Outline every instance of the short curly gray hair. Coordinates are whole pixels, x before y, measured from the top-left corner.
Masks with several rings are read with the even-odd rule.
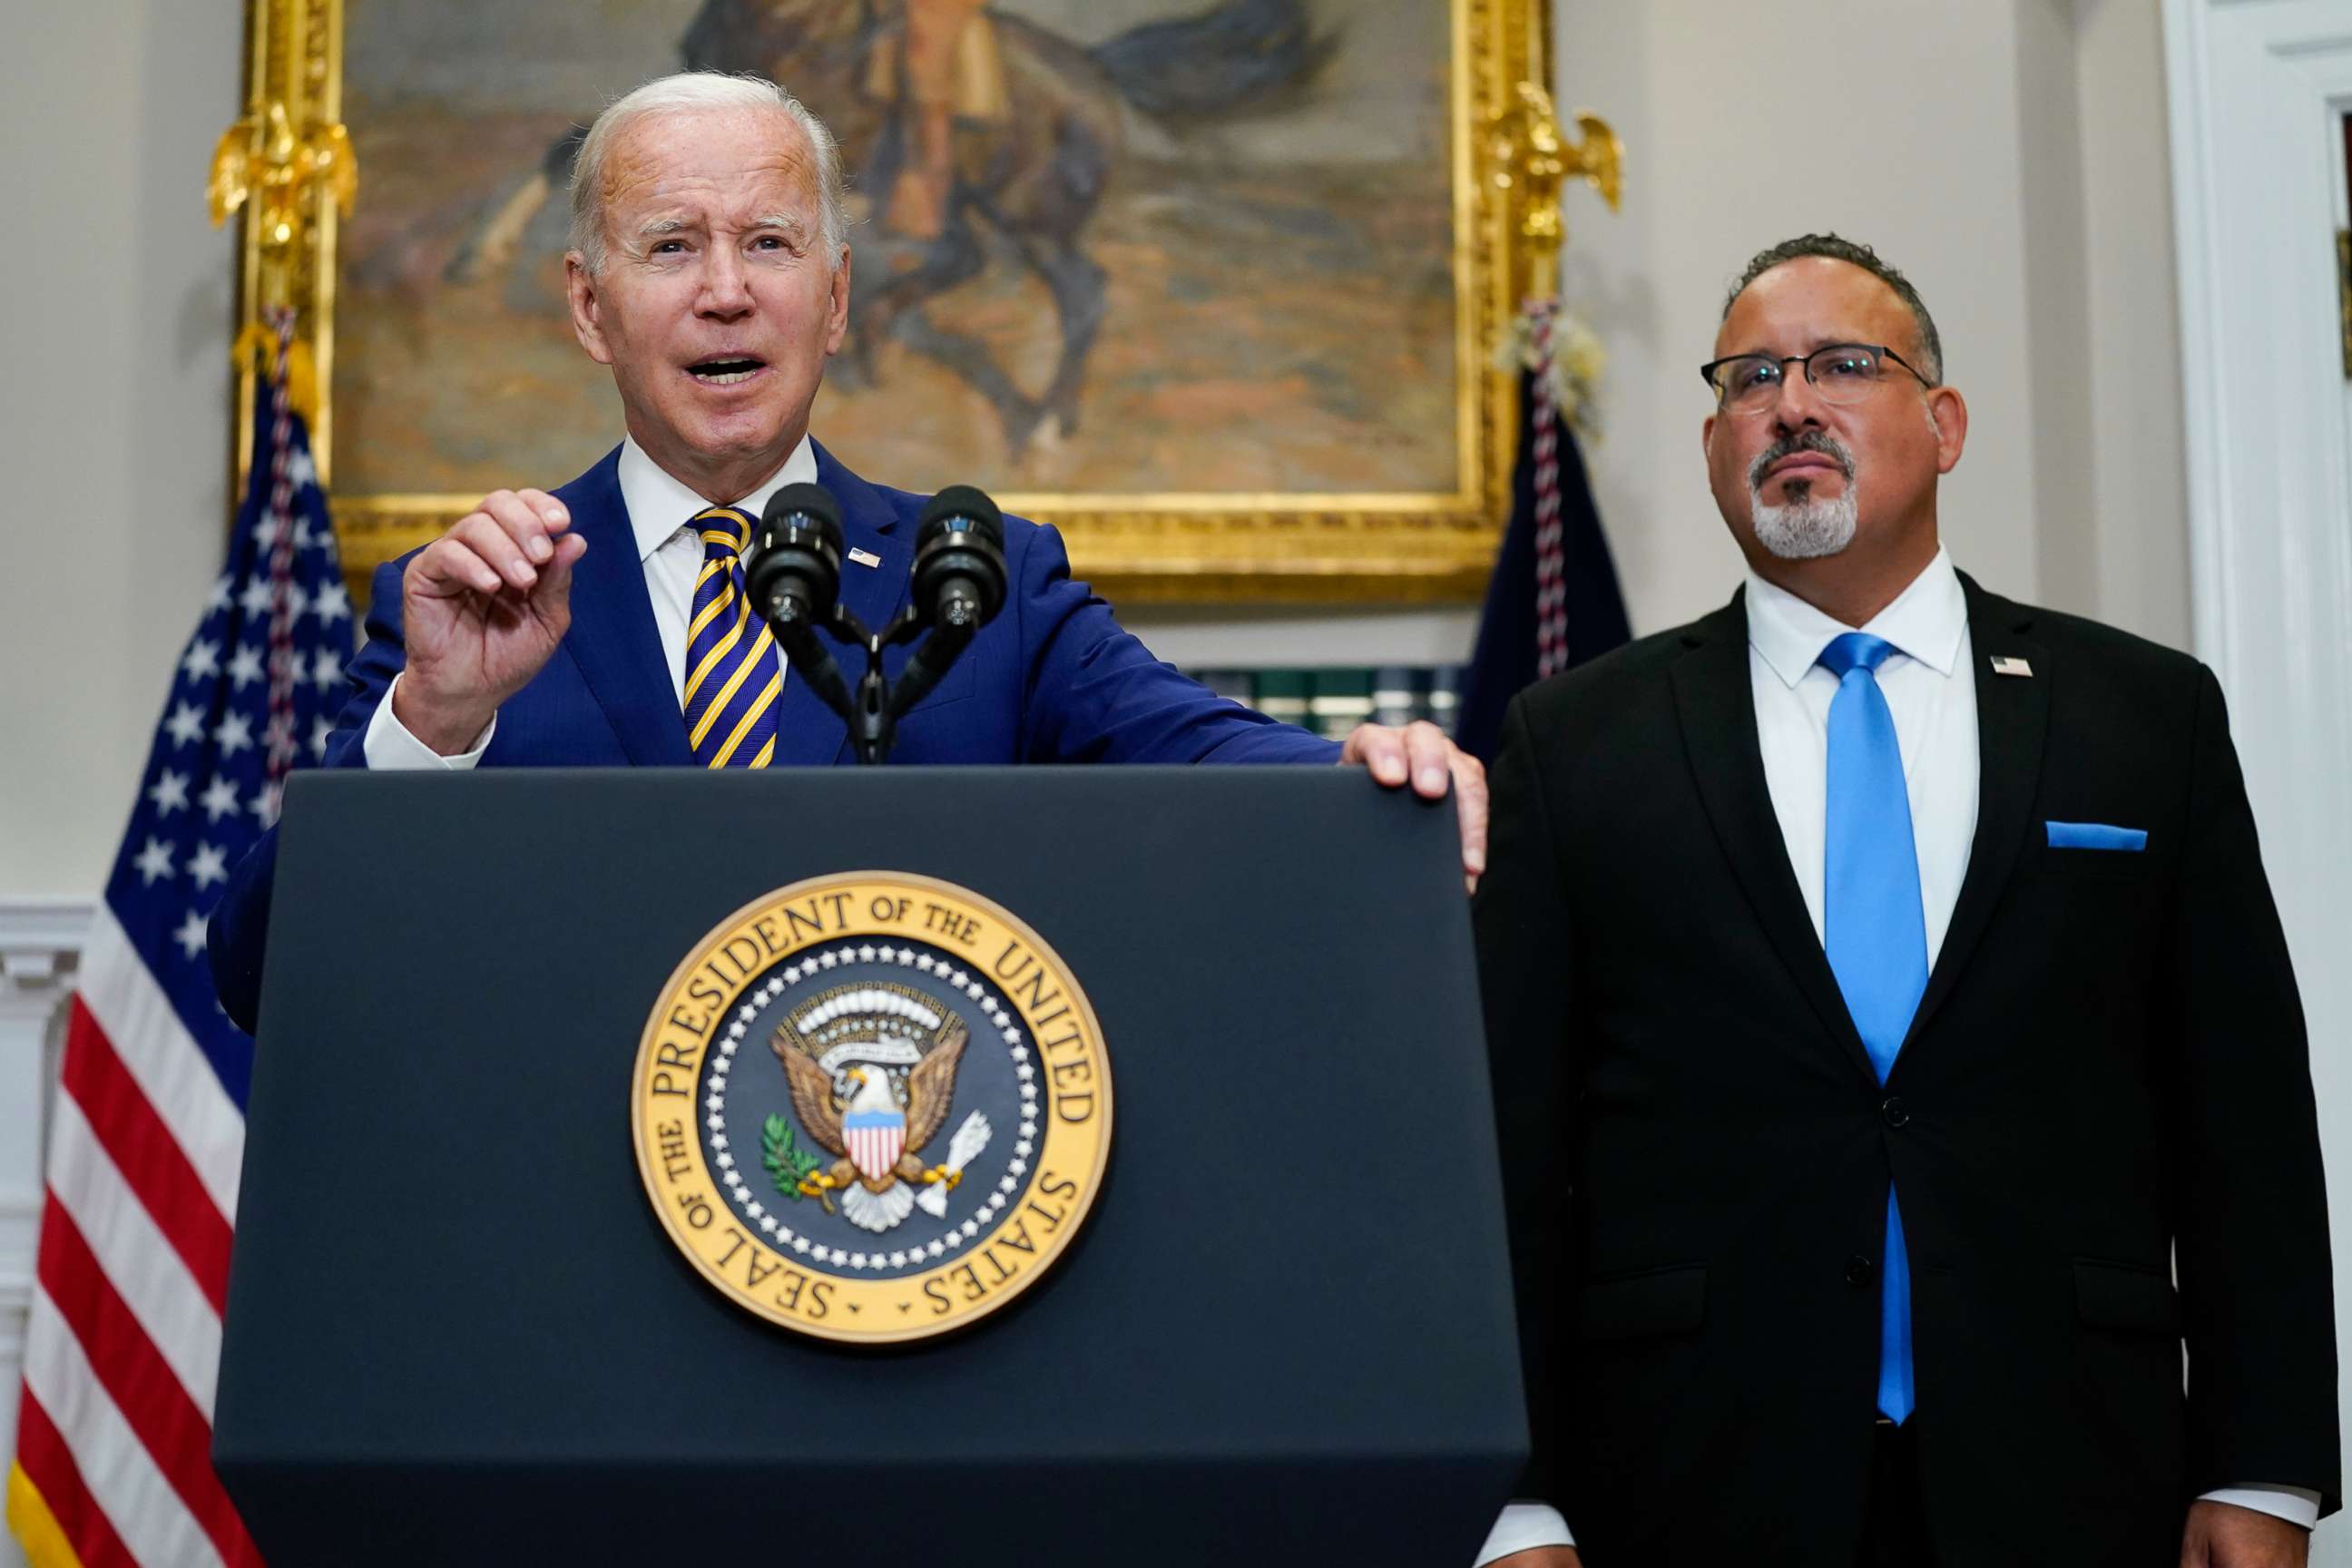
[[[601,273],[608,251],[603,197],[604,167],[613,140],[627,124],[653,113],[722,110],[778,111],[793,121],[806,136],[814,154],[823,236],[828,268],[837,266],[847,226],[841,162],[836,139],[820,118],[775,82],[756,75],[698,71],[666,76],[641,86],[609,105],[590,126],[576,155],[571,186],[571,247],[579,252],[590,275]]]
[[[1726,320],[1739,296],[1763,273],[1792,260],[1818,257],[1842,261],[1863,269],[1887,285],[1909,310],[1916,323],[1923,363],[1916,367],[1927,385],[1940,384],[1943,377],[1943,355],[1937,328],[1918,292],[1901,272],[1880,258],[1871,246],[1852,241],[1832,233],[1813,233],[1790,238],[1755,255],[1727,295],[1721,315]]]

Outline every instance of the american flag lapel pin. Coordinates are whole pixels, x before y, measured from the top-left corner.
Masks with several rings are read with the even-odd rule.
[[[1994,656],[1991,660],[1992,670],[1998,675],[2031,679],[2033,672],[2029,661],[2021,658],[2002,656]]]
[[[862,548],[854,547],[847,552],[849,560],[858,564],[869,567],[877,567],[881,563],[879,556]]]

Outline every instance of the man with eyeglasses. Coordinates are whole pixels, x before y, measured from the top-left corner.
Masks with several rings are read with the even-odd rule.
[[[2198,661],[2092,623],[2003,600],[1957,572],[1938,540],[1937,479],[1961,458],[1968,415],[1920,296],[1866,247],[1815,234],[1758,255],[1726,301],[1702,436],[1712,489],[1748,571],[1727,608],[1533,688],[1512,704],[1493,779],[1490,867],[1475,907],[1536,1453],[1525,1488],[1481,1555],[1486,1563],[1704,1564],[2297,1564],[2340,1490],[2329,1237],[2302,1015],[2216,680]]]

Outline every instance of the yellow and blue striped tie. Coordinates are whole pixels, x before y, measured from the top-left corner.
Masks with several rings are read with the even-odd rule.
[[[732,508],[712,507],[693,520],[706,548],[691,604],[683,690],[684,717],[693,754],[706,767],[766,767],[774,753],[782,670],[769,626],[751,614],[740,555],[751,531],[749,516]]]

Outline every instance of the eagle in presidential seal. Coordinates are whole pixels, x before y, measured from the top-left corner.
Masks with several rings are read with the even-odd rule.
[[[946,1215],[945,1193],[960,1184],[963,1169],[987,1146],[992,1130],[983,1110],[971,1110],[959,1128],[941,1163],[927,1165],[921,1157],[946,1120],[955,1092],[957,1068],[971,1034],[960,1016],[906,986],[848,986],[826,992],[774,1028],[770,1046],[785,1069],[793,1111],[811,1140],[835,1158],[830,1167],[771,1167],[780,1187],[789,1179],[796,1194],[838,1208],[853,1225],[881,1234],[905,1221],[919,1201],[933,1215]]]
[[[708,934],[671,974],[642,1035],[633,1081],[631,1122],[639,1169],[659,1225],[698,1273],[746,1310],[814,1337],[856,1342],[915,1339],[965,1327],[1008,1302],[1056,1263],[1090,1210],[1106,1170],[1112,1108],[1110,1074],[1098,1024],[1073,973],[1038,935],[1010,912],[964,888],[909,874],[874,871],[809,879],[750,903]]]

